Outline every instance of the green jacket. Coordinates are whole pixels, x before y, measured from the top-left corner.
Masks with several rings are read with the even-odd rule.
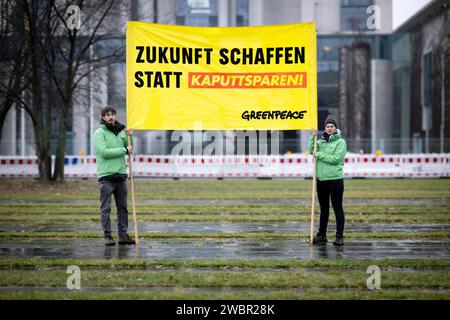
[[[103,124],[94,132],[94,144],[96,152],[97,174],[97,178],[112,175],[118,173],[123,174],[127,173],[126,169],[125,156],[127,152],[128,141],[128,137],[123,129],[117,136],[112,132]]]
[[[339,130],[330,137],[328,143],[326,140],[318,139],[316,154],[317,163],[316,172],[317,179],[321,181],[330,180],[334,180],[343,178],[343,174],[344,158],[347,152],[347,148],[345,140],[341,136],[340,130]],[[309,141],[308,147],[311,154],[313,154],[314,135],[311,135]]]

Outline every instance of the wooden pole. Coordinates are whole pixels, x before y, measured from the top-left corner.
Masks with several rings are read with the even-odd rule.
[[[312,193],[311,214],[310,236],[310,241],[311,245],[313,243],[314,225],[315,205],[316,182],[316,162],[317,164],[316,157],[317,139],[317,135],[314,136],[313,157],[313,174]]]
[[[130,181],[131,187],[132,205],[132,209],[134,228],[134,234],[136,245],[138,244],[138,229],[136,213],[135,204],[134,182],[132,167],[132,153],[129,153],[129,167]],[[128,134],[128,146],[131,146],[131,134]]]

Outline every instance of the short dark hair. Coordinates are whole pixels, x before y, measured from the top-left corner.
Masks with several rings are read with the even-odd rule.
[[[102,108],[101,113],[101,117],[104,117],[108,112],[112,112],[113,114],[117,114],[117,112],[115,108],[111,106],[104,106],[106,107]]]

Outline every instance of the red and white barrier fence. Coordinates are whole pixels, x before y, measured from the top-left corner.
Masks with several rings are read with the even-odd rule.
[[[302,154],[294,154],[290,155],[266,156],[173,156],[135,155],[133,159],[134,163],[133,169],[135,177],[167,178],[307,178],[312,177],[312,171],[313,157]],[[450,154],[420,154],[384,155],[380,156],[370,155],[348,154],[345,159],[344,172],[344,177],[349,178],[433,178],[450,177]],[[36,156],[23,157],[11,156],[2,156],[0,160],[0,178],[33,178],[38,177],[38,165]],[[96,178],[96,164],[95,157],[89,156],[66,156],[65,161],[65,178]]]

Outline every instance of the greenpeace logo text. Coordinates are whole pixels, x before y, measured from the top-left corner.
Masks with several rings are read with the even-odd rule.
[[[297,111],[285,110],[263,111],[247,111],[247,110],[242,113],[242,118],[248,121],[255,120],[266,120],[279,119],[284,120],[299,119],[303,119],[307,111],[305,110]]]

